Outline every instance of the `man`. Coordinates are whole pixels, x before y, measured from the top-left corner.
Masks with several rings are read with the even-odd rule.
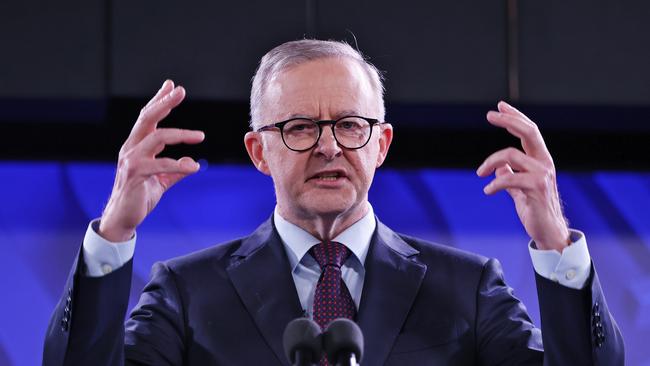
[[[504,102],[486,116],[489,122],[521,138],[523,151],[511,148],[495,152],[477,170],[479,176],[497,175],[485,188],[487,195],[506,189],[529,236],[541,310],[543,336],[532,324],[524,308],[504,282],[498,261],[395,233],[375,218],[367,197],[374,173],[386,158],[393,136],[392,126],[384,121],[383,91],[378,71],[348,44],[305,39],[280,45],[264,56],[254,78],[251,96],[251,130],[243,140],[255,168],[273,178],[278,203],[272,217],[249,236],[155,265],[150,280],[124,327],[136,228],[173,184],[198,170],[198,164],[187,156],[177,160],[155,157],[169,144],[202,142],[203,132],[156,127],[183,99],[186,91],[169,80],[143,109],[120,153],[113,192],[100,220],[91,223],[78,258],[69,277],[63,297],[53,315],[45,343],[44,364],[219,365],[286,364],[280,337],[288,321],[307,314],[324,327],[336,316],[352,318],[360,325],[365,337],[364,365],[444,364],[475,365],[616,365],[623,364],[623,343],[617,327],[608,310],[582,233],[568,230],[559,201],[552,159],[534,122]],[[335,303],[333,312],[326,312],[325,302]]]

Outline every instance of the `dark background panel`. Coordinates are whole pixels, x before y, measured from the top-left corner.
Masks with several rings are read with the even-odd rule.
[[[389,164],[396,166],[445,166],[474,167],[492,151],[518,142],[486,123],[485,114],[500,99],[508,99],[538,123],[559,167],[574,169],[649,169],[650,161],[645,152],[650,136],[650,71],[649,67],[650,5],[643,1],[539,2],[510,0],[421,2],[296,0],[232,2],[195,2],[102,0],[98,2],[71,1],[59,4],[30,0],[0,3],[0,38],[4,47],[0,63],[0,159],[91,159],[114,160],[140,109],[167,77],[187,87],[188,98],[163,125],[204,129],[209,137],[201,148],[172,150],[171,154],[188,154],[219,162],[248,162],[241,141],[247,127],[250,80],[262,54],[280,43],[305,36],[346,40],[359,48],[387,74],[387,118],[397,129]]]
[[[572,1],[550,0],[546,1],[520,1],[520,43],[521,93],[523,101],[538,103],[639,105],[650,105],[650,2],[643,0],[582,0]]]
[[[359,1],[334,0],[319,2],[317,16],[317,33],[320,38],[345,39],[354,46],[355,36],[359,47],[386,75],[387,101],[414,104],[421,103],[462,103],[491,102],[507,96],[505,2],[500,0],[476,1],[465,0],[451,1],[402,1],[398,3],[388,0],[373,1],[369,0]]]
[[[234,100],[247,101],[250,94],[250,81],[261,56],[283,40],[299,39],[305,35],[305,2],[296,0],[263,1],[257,0],[240,2],[220,1],[195,1],[191,2],[165,1],[142,1],[114,0],[111,9],[111,90],[114,97],[145,97],[155,92],[165,78],[171,78],[187,87],[189,98],[216,100]]]
[[[18,99],[22,98],[35,99],[41,98],[68,99],[83,99],[102,98],[106,96],[105,79],[105,58],[106,54],[105,29],[105,15],[103,2],[75,0],[59,2],[29,0],[27,1],[4,1],[0,2],[0,74],[0,98]]]

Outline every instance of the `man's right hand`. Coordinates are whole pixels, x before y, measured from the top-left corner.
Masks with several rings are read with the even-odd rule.
[[[134,234],[136,228],[155,207],[166,190],[183,178],[198,171],[200,165],[188,156],[177,160],[169,158],[156,158],[164,149],[166,145],[184,144],[196,144],[203,141],[204,133],[200,131],[171,128],[157,128],[158,123],[168,115],[172,109],[179,105],[185,97],[185,89],[180,86],[175,87],[171,80],[166,80],[158,92],[142,110],[128,138],[120,149],[115,180],[111,195],[102,215],[98,234],[110,242],[119,242],[129,240]]]

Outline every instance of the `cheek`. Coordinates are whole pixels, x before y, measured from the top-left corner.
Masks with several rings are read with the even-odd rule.
[[[352,158],[353,165],[355,170],[356,176],[358,180],[365,184],[372,180],[374,173],[376,165],[376,153],[374,152],[367,154],[360,154]]]
[[[268,162],[272,176],[277,188],[279,188],[285,191],[291,191],[296,189],[298,185],[297,183],[301,183],[304,179],[303,176],[304,168],[303,170],[304,163],[302,157],[290,151],[282,152],[275,151],[268,154]]]

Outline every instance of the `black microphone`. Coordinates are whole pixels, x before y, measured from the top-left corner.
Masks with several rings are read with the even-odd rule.
[[[288,323],[283,334],[283,342],[285,354],[292,365],[299,366],[309,366],[318,364],[322,353],[322,343],[320,326],[313,321],[307,318],[297,318]]]
[[[340,318],[331,322],[323,334],[323,346],[330,364],[338,366],[357,366],[362,360],[364,344],[363,337],[361,330],[356,323],[348,319]]]

